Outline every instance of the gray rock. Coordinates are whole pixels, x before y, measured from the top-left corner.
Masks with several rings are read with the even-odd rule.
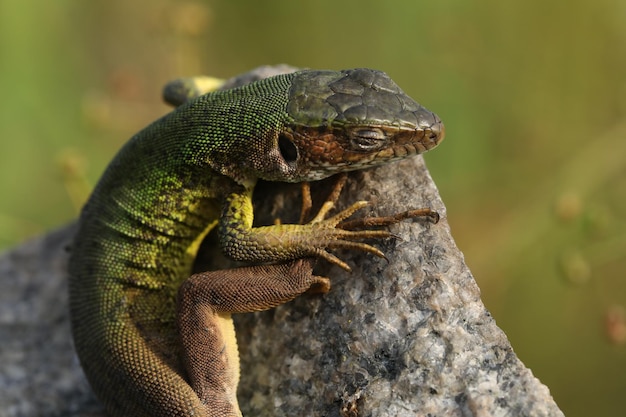
[[[26,243],[0,256],[0,417],[69,416],[79,416],[78,412],[86,412],[101,409],[92,393],[75,355],[71,339],[69,319],[66,270],[68,254],[66,250],[70,243],[76,228],[73,224]]]
[[[480,291],[451,236],[443,203],[421,157],[351,175],[338,206],[344,207],[359,199],[372,202],[360,215],[387,215],[411,208],[428,207],[436,209],[443,218],[436,225],[426,220],[412,220],[390,227],[399,238],[373,243],[387,255],[389,261],[351,251],[338,254],[354,268],[351,274],[319,261],[315,273],[331,277],[333,288],[326,295],[306,295],[268,312],[236,316],[242,362],[242,377],[239,396],[244,415],[253,416],[563,416],[546,388],[516,357],[508,341],[480,300]],[[72,348],[67,308],[66,251],[76,228],[72,224],[0,255],[0,417],[99,415],[102,410],[86,382]],[[280,216],[283,221],[297,221],[299,210],[299,187],[285,184],[277,195],[275,185],[261,185],[255,195],[257,219],[265,224]],[[200,268],[229,266],[229,262],[204,248]],[[329,181],[316,184],[315,201],[321,202]],[[435,152],[445,152],[445,144]]]

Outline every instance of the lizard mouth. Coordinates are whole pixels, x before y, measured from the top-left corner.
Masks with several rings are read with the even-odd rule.
[[[375,125],[365,125],[350,127],[299,127],[292,131],[283,133],[283,139],[293,145],[290,159],[298,166],[300,180],[315,180],[324,178],[340,171],[356,170],[379,165],[423,153],[436,147],[445,138],[445,128],[440,118],[430,111],[428,117],[421,117],[419,126]]]
[[[445,138],[445,127],[438,117],[435,122],[429,126],[410,129],[400,129],[395,131],[387,145],[371,152],[364,152],[360,150],[349,149],[344,152],[342,157],[347,164],[352,166],[352,169],[359,169],[365,166],[374,166],[423,153],[436,147]]]

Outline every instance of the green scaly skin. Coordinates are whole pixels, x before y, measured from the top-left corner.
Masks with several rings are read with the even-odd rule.
[[[320,217],[306,225],[281,225],[253,228],[252,191],[258,179],[288,182],[303,182],[324,178],[333,174],[382,164],[432,149],[444,136],[440,119],[404,94],[384,73],[366,69],[342,71],[305,71],[273,77],[231,90],[211,93],[189,100],[133,137],[111,162],[83,210],[70,261],[70,304],[74,339],[79,358],[92,387],[111,416],[241,416],[235,395],[238,378],[238,361],[230,313],[266,309],[292,299],[317,283],[327,288],[328,280],[312,275],[310,262],[297,259],[320,256],[347,269],[327,248],[352,248],[382,255],[377,249],[354,240],[389,237],[389,232],[372,230],[350,231],[337,228],[339,222],[364,204],[359,203],[331,219]],[[244,268],[190,276],[198,246],[211,228],[218,226],[224,253],[238,260],[277,263],[282,265]]]

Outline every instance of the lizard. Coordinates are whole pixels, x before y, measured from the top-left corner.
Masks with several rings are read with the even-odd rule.
[[[263,79],[241,87],[207,93],[187,93],[189,97],[170,100],[177,107],[132,137],[109,164],[82,210],[68,265],[71,321],[75,348],[90,385],[111,416],[204,416],[217,417],[242,416],[236,397],[240,366],[231,314],[265,310],[284,303],[313,288],[325,293],[330,287],[329,278],[313,275],[313,259],[321,258],[347,270],[351,268],[331,251],[337,249],[360,250],[384,257],[384,253],[362,240],[393,237],[390,232],[373,226],[392,224],[405,218],[433,214],[429,209],[403,212],[386,218],[365,218],[347,227],[343,221],[368,204],[362,200],[327,218],[337,193],[325,203],[310,223],[253,226],[252,191],[259,180],[305,183],[419,154],[435,147],[445,137],[442,120],[409,97],[384,72],[361,68],[341,71],[304,70]],[[216,227],[223,252],[231,258],[259,265],[192,274],[192,266],[203,238]]]

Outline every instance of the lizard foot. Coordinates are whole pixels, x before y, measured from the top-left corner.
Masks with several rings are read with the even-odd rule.
[[[306,224],[314,228],[333,229],[332,236],[325,244],[325,248],[334,250],[338,248],[360,250],[387,259],[382,251],[366,243],[354,241],[368,239],[383,239],[397,236],[386,230],[375,229],[371,231],[370,227],[382,227],[392,225],[411,218],[426,218],[437,224],[439,220],[439,213],[429,208],[424,208],[408,210],[388,216],[373,216],[347,221],[347,219],[358,210],[367,206],[369,202],[363,201],[358,201],[326,220],[327,214],[333,209],[347,180],[347,173],[341,173],[338,177],[333,189],[320,209],[313,219]],[[301,225],[308,216],[313,203],[312,202],[309,183],[303,183],[302,189],[303,201],[300,219]],[[344,262],[324,249],[315,249],[315,255],[324,259],[350,272],[350,267]],[[318,232],[318,236],[325,233]],[[368,229],[366,230],[354,230],[356,229]]]

